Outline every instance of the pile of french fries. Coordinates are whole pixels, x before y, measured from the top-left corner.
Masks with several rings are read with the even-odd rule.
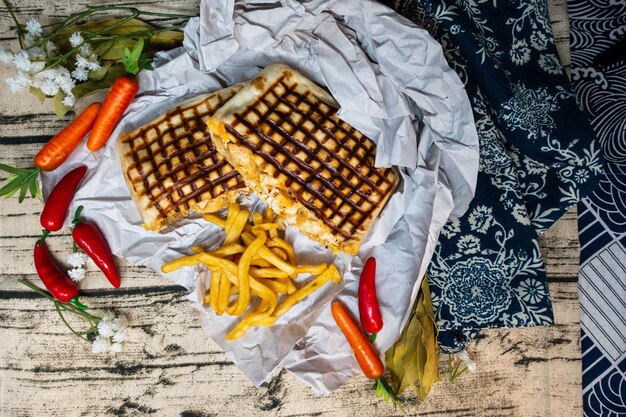
[[[237,204],[231,203],[226,219],[213,214],[204,215],[204,219],[225,229],[225,239],[222,246],[210,252],[199,246],[191,248],[196,254],[177,259],[162,266],[162,272],[168,273],[185,266],[205,264],[211,272],[210,286],[204,300],[218,315],[225,314],[244,317],[226,336],[227,340],[237,339],[253,326],[272,326],[277,318],[285,314],[297,303],[329,281],[336,283],[341,282],[341,276],[335,265],[322,264],[298,267],[293,247],[278,235],[285,228],[277,222],[271,208],[266,210],[265,217],[258,213],[251,213]],[[311,274],[316,277],[298,289],[294,280],[300,274]],[[252,295],[258,296],[258,303],[250,312],[246,313],[253,299]]]

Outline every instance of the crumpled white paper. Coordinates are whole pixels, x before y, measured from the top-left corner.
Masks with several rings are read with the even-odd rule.
[[[72,213],[79,204],[85,206],[84,217],[99,224],[115,255],[159,271],[162,264],[188,253],[191,245],[217,245],[224,236],[220,229],[195,216],[159,234],[144,230],[126,186],[114,145],[120,132],[135,129],[188,98],[249,79],[271,63],[286,63],[329,89],[341,106],[340,116],[378,143],[376,165],[400,167],[403,181],[375,224],[357,257],[339,254],[334,261],[344,273],[341,285],[328,284],[296,306],[269,328],[254,328],[237,341],[225,341],[223,336],[239,319],[226,316],[219,317],[201,304],[209,274],[201,267],[185,268],[165,276],[190,290],[189,297],[200,316],[205,332],[219,344],[255,385],[259,385],[281,364],[320,394],[330,393],[359,371],[351,351],[330,315],[329,302],[336,294],[357,318],[357,279],[365,259],[370,256],[378,258],[377,287],[384,323],[375,345],[381,353],[392,345],[404,326],[444,222],[465,212],[474,193],[478,166],[478,141],[469,100],[459,79],[447,65],[440,47],[426,32],[374,0],[314,0],[301,4],[294,0],[268,1],[202,1],[199,18],[191,19],[186,27],[183,47],[158,55],[155,71],[139,73],[140,93],[104,148],[93,157],[83,146],[58,170],[43,175],[44,196],[63,175],[81,163],[90,167],[70,209]],[[332,253],[289,228],[286,238],[293,243],[301,263],[333,260]]]

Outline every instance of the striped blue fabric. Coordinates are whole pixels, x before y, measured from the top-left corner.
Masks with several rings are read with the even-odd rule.
[[[616,44],[626,37],[626,1],[568,0],[571,37],[572,83],[582,108],[586,111],[601,144],[605,160],[599,184],[592,194],[578,205],[579,216],[578,220],[581,251],[579,281],[579,291],[581,318],[581,331],[583,407],[585,417],[626,417],[626,54],[615,54],[616,58],[601,65],[598,58]]]

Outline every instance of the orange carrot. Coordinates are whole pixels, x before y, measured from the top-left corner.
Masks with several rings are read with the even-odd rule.
[[[377,379],[381,377],[384,371],[384,366],[378,354],[375,349],[367,338],[363,333],[353,318],[340,301],[333,301],[331,307],[332,314],[338,326],[344,334],[354,353],[358,363],[366,377],[372,379]]]
[[[110,89],[104,101],[96,119],[87,143],[88,149],[93,152],[99,150],[107,141],[113,130],[127,108],[137,93],[139,86],[135,77],[130,75],[123,75],[116,79]]]
[[[49,141],[39,152],[34,159],[35,166],[44,171],[51,171],[57,168],[68,158],[92,127],[100,108],[100,103],[92,103],[71,123]]]

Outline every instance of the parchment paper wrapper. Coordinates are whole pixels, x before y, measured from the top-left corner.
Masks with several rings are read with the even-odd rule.
[[[333,260],[344,274],[342,284],[329,283],[299,304],[269,328],[254,328],[238,341],[224,341],[224,336],[239,319],[215,314],[201,304],[210,274],[202,267],[185,268],[165,276],[173,282],[186,287],[206,333],[222,347],[255,385],[259,385],[281,364],[320,394],[331,392],[359,371],[348,345],[330,315],[329,301],[337,295],[358,318],[356,299],[357,282],[364,260],[371,255],[378,259],[377,289],[385,324],[375,343],[381,354],[396,340],[404,325],[437,241],[439,231],[448,218],[462,215],[474,194],[478,163],[478,141],[469,102],[460,80],[447,65],[440,46],[424,31],[384,6],[369,0],[311,1],[304,4],[289,0],[280,1],[202,1],[199,18],[191,19],[186,27],[183,47],[158,55],[155,71],[139,73],[140,92],[104,149],[92,157],[83,146],[56,172],[43,174],[44,195],[67,172],[82,162],[90,169],[70,209],[85,205],[84,217],[99,224],[115,255],[159,271],[162,264],[188,253],[192,245],[217,246],[223,238],[222,230],[194,216],[159,234],[143,230],[139,214],[130,197],[114,145],[119,134],[141,126],[187,98],[252,78],[264,67],[273,63],[286,63],[327,88],[342,106],[338,115],[378,143],[376,165],[400,167],[403,181],[374,225],[358,256],[340,254]],[[289,228],[286,238],[293,243],[300,263],[333,262],[332,253]],[[254,197],[246,202],[255,208],[259,204]]]

